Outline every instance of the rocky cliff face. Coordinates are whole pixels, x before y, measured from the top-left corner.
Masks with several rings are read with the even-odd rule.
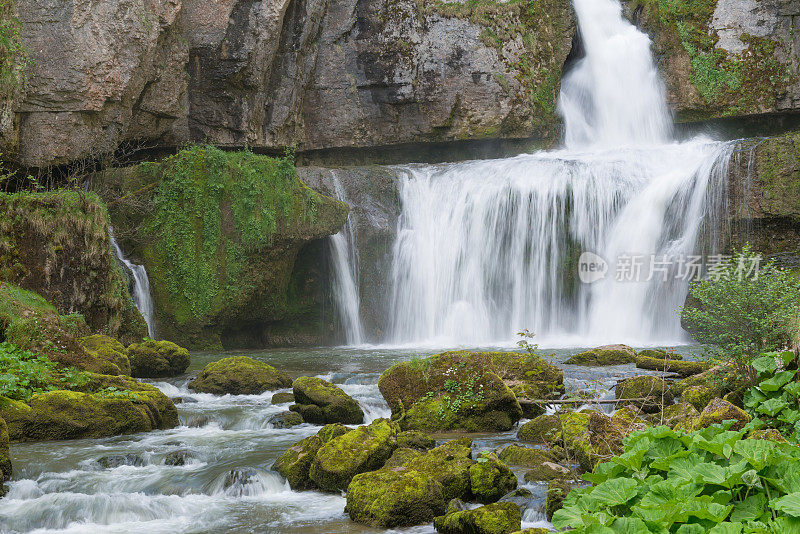
[[[496,137],[554,137],[556,130],[555,105],[563,66],[570,51],[575,25],[569,0],[442,2],[428,0],[77,0],[15,0],[22,27],[22,41],[34,63],[29,69],[26,87],[13,104],[14,118],[3,131],[4,148],[23,165],[37,167],[64,163],[113,150],[124,140],[142,140],[170,147],[185,141],[207,141],[215,144],[272,148],[295,145],[301,150]]]
[[[657,61],[666,81],[669,102],[676,111],[678,120],[701,120],[719,117],[781,112],[794,112],[800,110],[800,35],[794,31],[800,20],[800,2],[793,0],[624,0],[629,17],[652,36]]]

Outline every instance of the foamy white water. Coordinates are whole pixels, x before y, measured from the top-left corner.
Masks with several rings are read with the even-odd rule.
[[[402,208],[393,260],[389,342],[400,344],[474,345],[508,343],[524,328],[551,342],[578,337],[585,343],[624,342],[641,345],[680,342],[685,338],[676,312],[686,294],[687,281],[650,276],[653,259],[674,264],[714,240],[725,199],[724,182],[732,145],[701,137],[682,143],[670,142],[672,130],[663,87],[653,63],[648,37],[623,18],[617,0],[574,0],[586,54],[563,79],[560,109],[565,125],[565,149],[505,159],[442,165],[418,165],[401,168],[400,193]],[[589,285],[579,283],[577,274],[579,254],[589,251],[607,260],[610,269],[604,281]],[[615,268],[626,255],[639,257],[643,264],[637,281],[617,281]]]
[[[149,279],[144,265],[135,264],[126,258],[113,235],[113,231],[110,229],[110,239],[112,247],[119,261],[123,263],[131,275],[134,284],[133,289],[133,295],[134,305],[143,317],[147,325],[149,337],[155,338],[155,318],[154,307],[150,292]]]

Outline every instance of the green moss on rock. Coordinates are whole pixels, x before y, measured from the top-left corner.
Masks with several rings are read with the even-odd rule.
[[[564,362],[567,364],[590,366],[601,366],[616,365],[632,363],[636,362],[636,353],[634,349],[625,345],[608,345],[591,349],[574,355]]]
[[[96,334],[95,335],[84,337],[79,340],[80,344],[90,355],[107,364],[100,374],[121,375],[131,375],[131,365],[125,347],[117,340],[108,336]]]
[[[209,364],[189,384],[189,388],[196,391],[221,395],[225,394],[242,395],[257,395],[267,391],[289,387],[292,382],[288,375],[263,362],[243,356],[225,358]]]
[[[710,401],[719,396],[719,390],[707,386],[697,385],[685,389],[681,396],[682,401],[691,404],[696,410],[701,411],[707,406]]]
[[[471,493],[478,502],[485,504],[495,502],[517,487],[517,479],[513,472],[493,454],[483,453],[478,456],[477,462],[469,467]]]
[[[699,415],[699,411],[691,404],[687,402],[680,403],[665,407],[663,411],[659,414],[654,415],[652,419],[654,424],[661,425],[666,425],[673,429],[679,429],[690,430],[693,425],[694,421]]]
[[[4,482],[10,480],[12,473],[12,466],[9,449],[10,441],[8,428],[5,421],[0,416],[0,488]],[[0,493],[4,493],[1,489]]]
[[[378,419],[369,425],[360,427],[335,438],[324,444],[316,454],[309,472],[309,477],[318,488],[327,491],[338,491],[345,490],[355,475],[379,469],[391,456],[397,446],[397,436],[399,430],[396,424],[384,419]]]
[[[667,382],[663,379],[659,377],[648,375],[642,375],[621,380],[617,384],[615,390],[616,399],[648,399],[644,401],[638,400],[636,402],[641,405],[642,410],[649,413],[660,411],[662,407],[671,404],[673,399],[673,395]]]
[[[571,490],[573,486],[568,480],[553,480],[549,483],[546,495],[546,501],[545,508],[547,520],[551,521],[554,513],[558,510],[562,508],[563,501]]]
[[[436,446],[436,440],[421,431],[404,431],[397,435],[397,439],[398,447],[409,448],[422,451],[430,450]]]
[[[675,373],[682,376],[689,376],[699,374],[709,369],[711,366],[703,362],[687,361],[664,359],[652,358],[639,355],[636,361],[636,367],[644,369],[662,371],[671,373]]]
[[[534,468],[546,462],[553,462],[556,456],[550,451],[545,449],[525,447],[517,444],[511,444],[506,447],[499,453],[498,458],[507,464],[515,466]]]
[[[311,489],[316,487],[309,477],[310,468],[316,454],[323,445],[349,431],[346,427],[336,424],[323,426],[316,435],[308,437],[296,443],[291,447],[272,465],[272,469],[278,472],[286,479],[292,489],[296,491]]]
[[[521,510],[515,503],[507,502],[501,502],[487,505],[476,509],[457,512],[434,518],[434,526],[437,531],[443,534],[462,534],[466,532],[477,534],[509,534],[521,528]]]
[[[362,424],[364,416],[363,411],[356,401],[337,386],[317,377],[300,377],[293,382],[292,386],[296,403],[290,409],[301,414],[305,421],[314,424],[336,423],[351,424]]]
[[[190,363],[189,351],[169,341],[147,340],[143,342],[133,344],[126,348],[131,367],[131,376],[142,378],[156,378],[176,376],[185,372]]]
[[[732,420],[731,430],[739,430],[752,420],[751,416],[743,410],[722,399],[716,398],[708,404],[695,421],[693,429],[698,429],[705,428],[713,424],[717,424]]]
[[[476,353],[458,351],[443,353],[426,359],[398,363],[381,375],[379,382],[380,390],[392,410],[393,418],[399,421],[403,428],[430,431],[445,430],[508,431],[522,416],[522,410],[511,387],[523,389],[530,394],[547,399],[563,389],[563,374],[558,368],[539,358],[517,353]]]
[[[288,392],[278,392],[273,395],[270,402],[274,405],[278,404],[293,403],[295,402],[295,398],[293,394]]]
[[[518,429],[517,438],[521,441],[533,443],[552,443],[559,439],[561,431],[561,419],[556,415],[543,415],[525,423]]]
[[[555,479],[573,478],[571,470],[559,464],[552,462],[546,461],[541,464],[525,472],[524,479],[526,483],[545,481],[549,481]]]

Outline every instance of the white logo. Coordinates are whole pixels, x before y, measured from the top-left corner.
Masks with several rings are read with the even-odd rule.
[[[591,252],[583,252],[579,258],[578,267],[579,273],[579,277],[582,283],[589,284],[604,279],[608,271],[608,263],[600,256]]]

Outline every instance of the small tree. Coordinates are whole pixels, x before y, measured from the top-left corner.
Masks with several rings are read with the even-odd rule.
[[[772,261],[760,264],[761,256],[752,251],[751,246],[747,244],[730,258],[715,266],[707,278],[692,285],[690,289],[690,304],[681,310],[683,324],[705,348],[708,354],[741,366],[747,364],[762,352],[778,350],[795,341],[798,330],[800,307],[800,281],[795,274],[775,266]]]

